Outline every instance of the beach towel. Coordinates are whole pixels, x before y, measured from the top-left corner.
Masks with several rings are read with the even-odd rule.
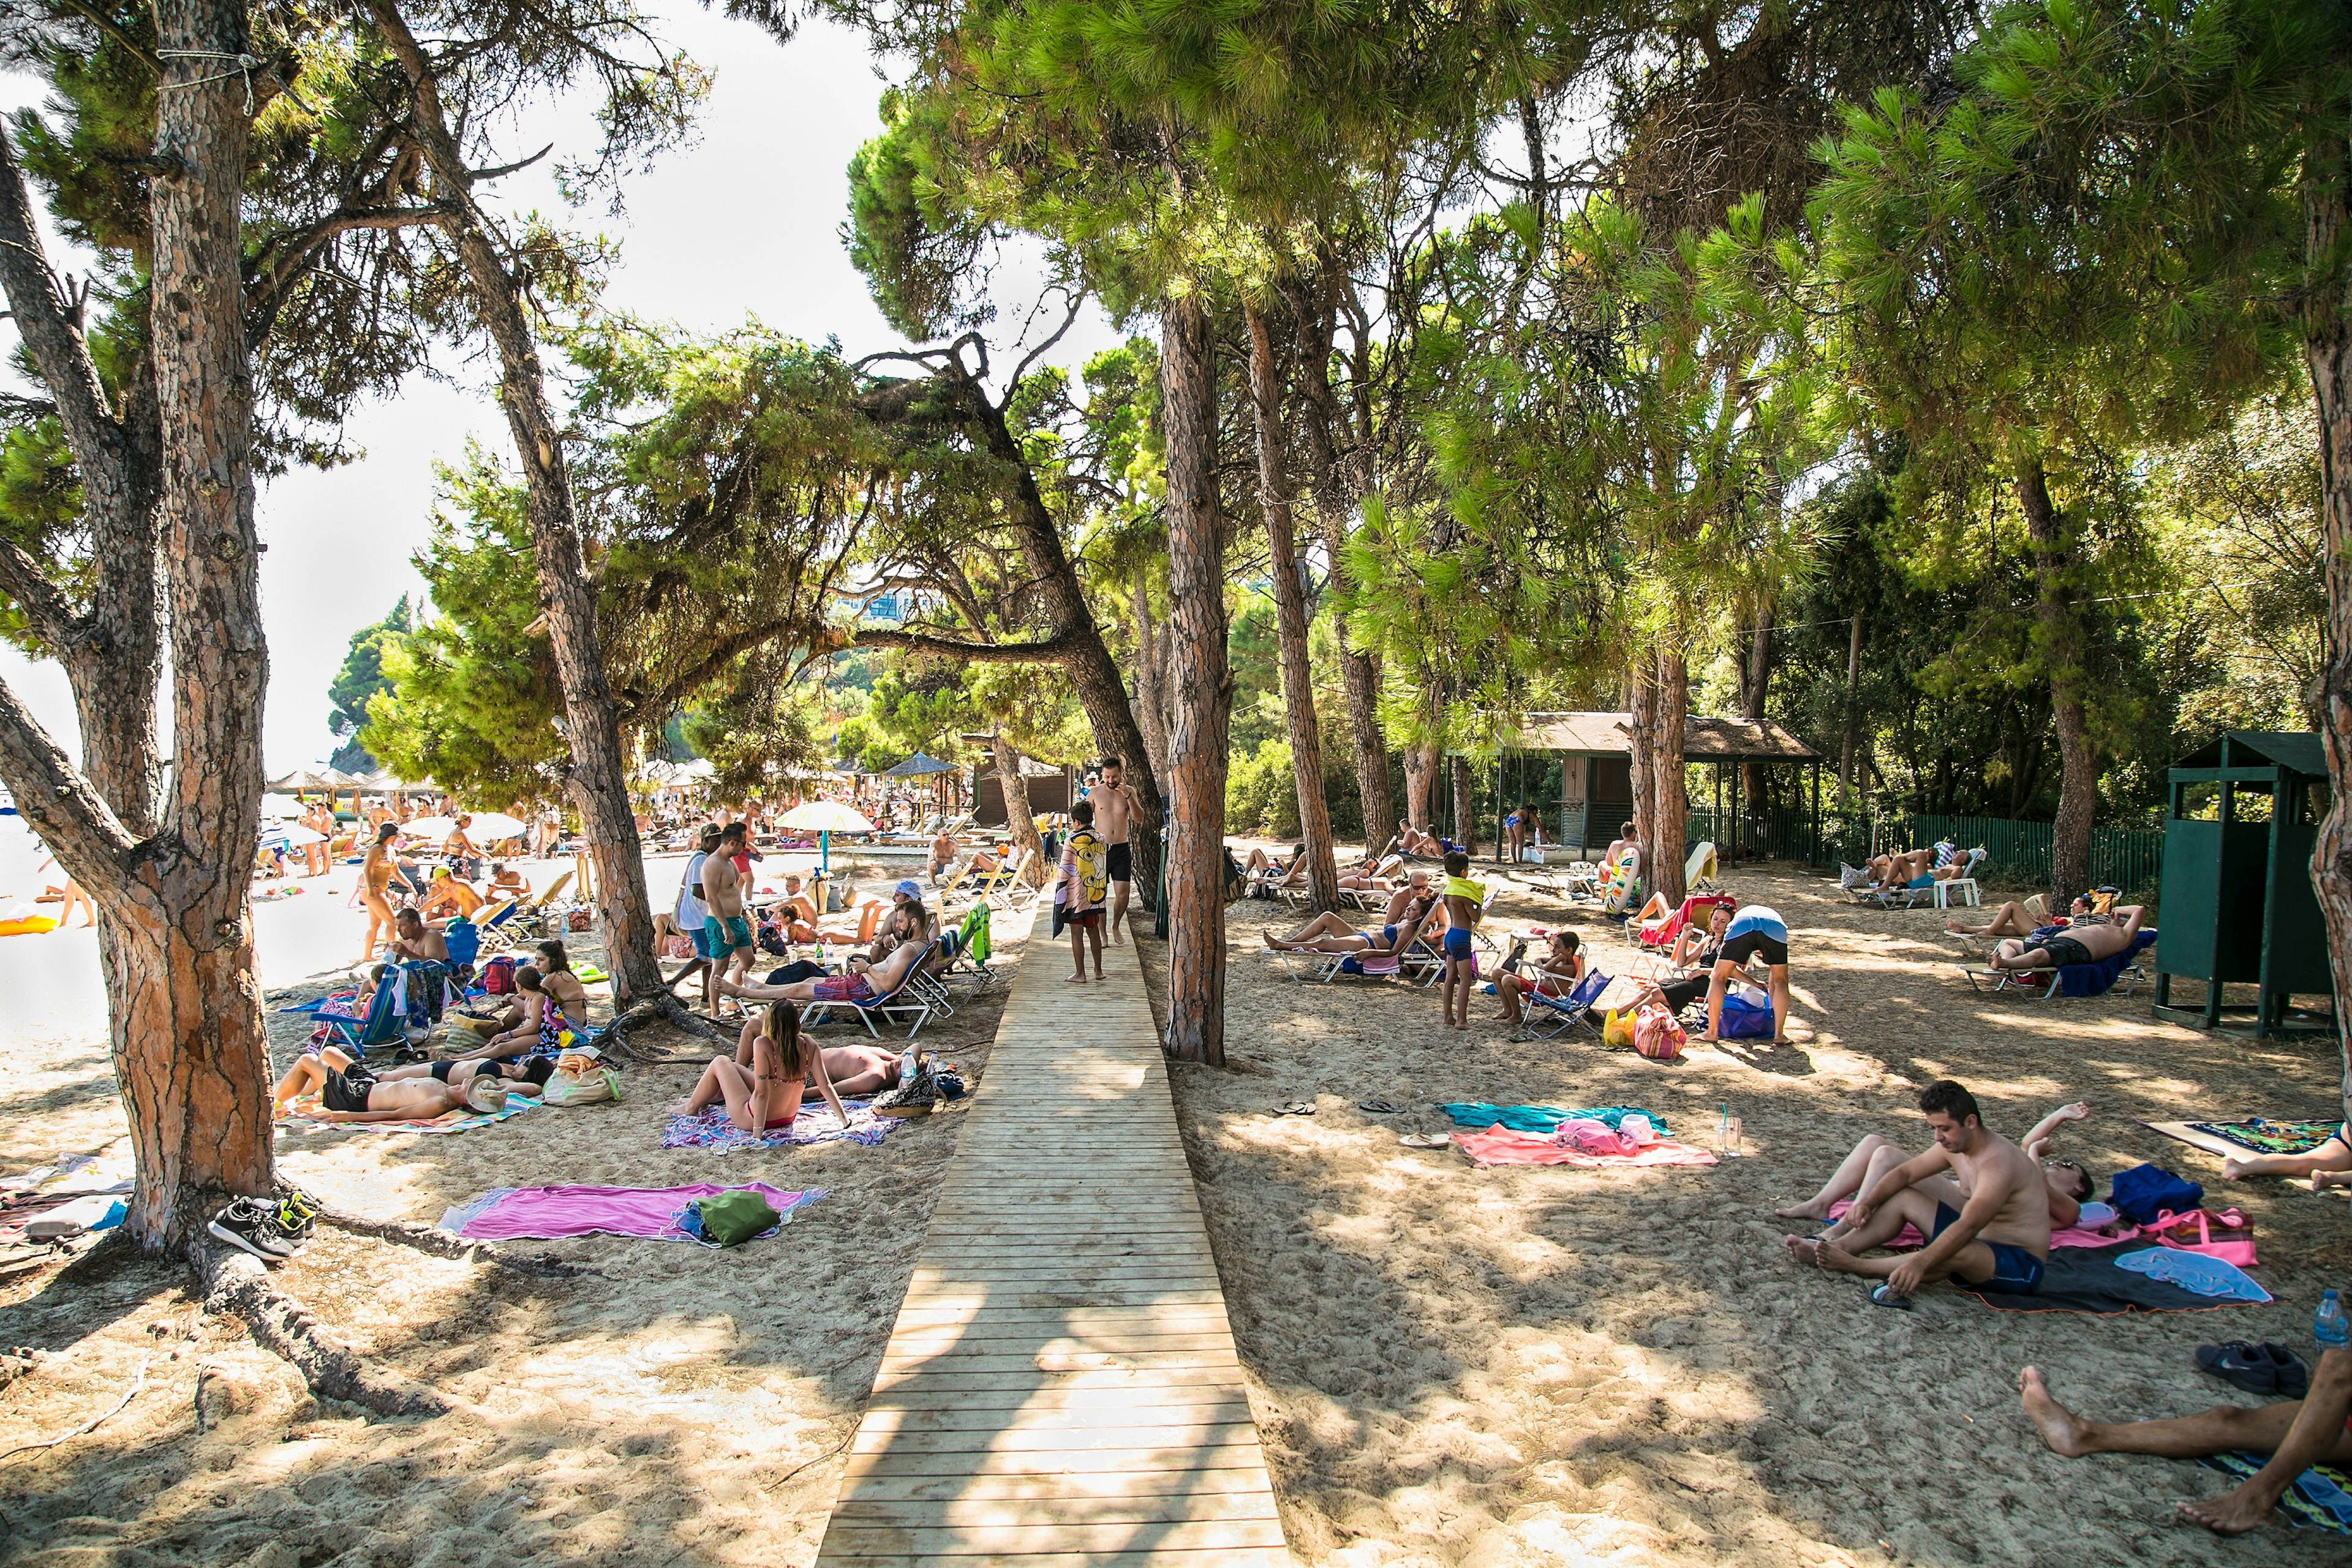
[[[1993,1309],[2014,1311],[2068,1311],[2105,1315],[2126,1313],[2213,1310],[2242,1304],[2210,1298],[2117,1265],[2137,1252],[2167,1249],[2135,1246],[2120,1249],[2053,1251],[2045,1266],[2042,1289],[2031,1295],[1980,1292],[1956,1278],[1948,1282]]]
[[[2313,1527],[2352,1535],[2352,1473],[2330,1467],[2314,1467],[2304,1471],[2280,1498],[2277,1510],[2286,1515],[2291,1527]],[[2269,1456],[2242,1451],[2201,1458],[2198,1463],[2242,1480],[2252,1479],[2266,1464]]]
[[[1496,1126],[1486,1131],[1454,1134],[1454,1140],[1481,1167],[1503,1164],[1560,1164],[1589,1168],[1710,1165],[1718,1162],[1714,1152],[1663,1140],[1632,1153],[1599,1153],[1561,1146],[1550,1137]]]
[[[2297,1154],[2310,1152],[2341,1131],[2344,1123],[2331,1121],[2285,1121],[2252,1117],[2236,1121],[2141,1122],[2150,1130],[2225,1158],[2247,1154]]]
[[[536,1106],[539,1100],[511,1092],[504,1107],[494,1114],[454,1110],[436,1119],[390,1121],[350,1122],[321,1120],[307,1114],[304,1108],[317,1109],[317,1100],[306,1097],[296,1100],[277,1124],[282,1129],[299,1132],[328,1131],[353,1131],[373,1132],[450,1133],[471,1131],[510,1118]]]
[[[732,1126],[722,1104],[697,1115],[674,1114],[666,1119],[659,1140],[660,1148],[709,1148],[721,1151],[786,1146],[849,1141],[871,1147],[879,1145],[890,1131],[903,1124],[899,1118],[874,1116],[856,1126],[845,1128],[821,1099],[813,1104],[804,1102],[791,1127],[755,1134]],[[845,1099],[844,1105],[854,1116],[869,1108],[870,1100]]]
[[[756,1191],[788,1222],[794,1209],[824,1195],[821,1188],[790,1193],[761,1184],[703,1184],[650,1189],[579,1185],[501,1189],[443,1215],[441,1226],[471,1240],[556,1239],[601,1233],[638,1238],[684,1241],[697,1239],[677,1223],[679,1213],[695,1200],[731,1190]]]
[[[2137,1226],[2126,1226],[2116,1234],[2109,1235],[2095,1229],[2074,1226],[2053,1229],[2051,1243],[2053,1247],[2096,1248],[2116,1246],[2137,1237],[2141,1233]],[[1927,1240],[1913,1226],[1906,1224],[1890,1239],[1881,1245],[1886,1249],[1895,1251],[1912,1250],[1924,1247]],[[1829,1223],[1841,1218],[1853,1207],[1850,1200],[1838,1200],[1830,1209]]]
[[[1665,1120],[1656,1113],[1640,1108],[1618,1106],[1571,1110],[1542,1105],[1498,1106],[1483,1102],[1452,1102],[1439,1106],[1457,1125],[1475,1129],[1500,1127],[1530,1133],[1549,1134],[1563,1120],[1597,1120],[1615,1130],[1626,1115],[1640,1114],[1647,1117],[1662,1139],[1672,1137]]]
[[[2117,1258],[2116,1267],[2174,1284],[2210,1299],[2262,1304],[2272,1300],[2270,1294],[2236,1266],[2219,1258],[2173,1247],[2137,1248]]]

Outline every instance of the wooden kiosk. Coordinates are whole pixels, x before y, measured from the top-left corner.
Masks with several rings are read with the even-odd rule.
[[[2322,741],[2313,733],[2229,731],[2169,771],[2154,1013],[2168,1021],[2263,1038],[2273,1033],[2333,1029],[2333,1016],[2288,1013],[2291,994],[2333,994],[2326,931],[2308,870],[2318,826],[2327,808],[2326,766]],[[2205,983],[2206,999],[2199,1009],[2170,1005],[2171,981],[2179,975]],[[2256,1003],[2224,1005],[2221,988],[2232,983],[2257,986]]]

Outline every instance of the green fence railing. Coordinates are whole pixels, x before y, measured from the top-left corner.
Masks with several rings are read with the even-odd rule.
[[[1691,812],[1685,837],[1690,843],[1711,840],[1727,852],[1735,847],[1748,853],[1814,865],[1861,864],[1877,854],[1948,841],[1965,848],[1985,847],[1987,876],[2045,885],[2052,875],[2054,828],[2049,822],[1905,813],[1825,816],[1817,825],[1808,811],[1793,808],[1732,815],[1701,807]],[[2094,827],[2088,868],[2093,886],[2113,886],[2130,893],[2152,893],[2159,883],[2165,835],[2161,828]]]

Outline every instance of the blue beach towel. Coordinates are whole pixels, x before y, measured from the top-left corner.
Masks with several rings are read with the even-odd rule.
[[[2158,1247],[2135,1251],[2116,1258],[2116,1267],[2176,1285],[2204,1297],[2265,1304],[2273,1299],[2246,1273],[2223,1259],[2172,1247]]]
[[[1663,1118],[1642,1108],[1616,1107],[1570,1110],[1547,1106],[1498,1106],[1483,1102],[1444,1103],[1440,1106],[1457,1125],[1481,1130],[1497,1125],[1515,1131],[1548,1135],[1568,1120],[1598,1120],[1614,1131],[1626,1115],[1640,1114],[1648,1118],[1662,1139],[1673,1136]]]

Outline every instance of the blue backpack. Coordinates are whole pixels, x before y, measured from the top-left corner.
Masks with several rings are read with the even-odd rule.
[[[478,956],[481,938],[479,930],[467,920],[453,920],[445,927],[444,935],[453,967],[471,966]]]
[[[2137,1225],[2154,1224],[2164,1213],[2185,1214],[2200,1206],[2204,1195],[2202,1187],[2153,1163],[2143,1163],[2117,1173],[2113,1181],[2112,1205]]]

